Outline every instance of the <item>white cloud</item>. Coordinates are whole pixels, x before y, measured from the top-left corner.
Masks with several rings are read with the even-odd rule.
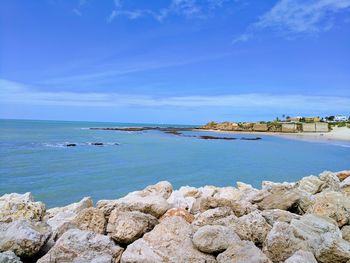
[[[244,109],[251,110],[270,109],[268,110],[285,111],[313,112],[318,109],[322,112],[349,112],[350,97],[326,96],[286,95],[258,94],[231,94],[219,96],[180,96],[158,97],[139,95],[112,93],[114,92],[91,92],[87,93],[71,92],[56,92],[36,90],[29,86],[23,84],[2,79],[0,79],[0,104],[28,105],[48,105],[98,107],[131,107],[135,106],[142,107],[181,107],[188,108],[211,107],[225,107],[234,110]]]
[[[257,27],[265,28],[270,27],[295,33],[314,32],[318,32],[328,30],[332,27],[332,18],[336,13],[350,8],[350,0],[280,0],[271,10],[262,16],[256,24]]]
[[[235,38],[232,43],[249,40],[247,38],[248,35],[250,40],[255,35],[262,29],[273,29],[274,31],[287,37],[294,36],[302,33],[313,34],[329,30],[333,27],[335,16],[337,13],[350,10],[350,0],[279,0],[270,10],[258,18],[258,21],[248,27],[245,33]]]

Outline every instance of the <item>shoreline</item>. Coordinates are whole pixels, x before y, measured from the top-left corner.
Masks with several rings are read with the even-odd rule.
[[[63,206],[47,209],[43,202],[35,201],[31,193],[11,193],[0,196],[0,262],[22,263],[27,262],[49,263],[58,262],[110,262],[118,263],[165,262],[204,262],[213,263],[236,262],[286,262],[290,263],[295,262],[348,262],[350,258],[350,221],[349,217],[350,185],[350,169],[337,172],[324,171],[318,175],[306,176],[295,182],[281,182],[263,181],[259,189],[242,182],[222,187],[217,187],[209,185],[198,187],[183,186],[175,190],[168,181],[162,181],[137,191],[130,192],[123,197],[116,199],[94,201],[89,197],[85,197],[79,201]]]
[[[333,141],[346,142],[350,142],[350,128],[342,127],[341,128],[335,127],[332,131],[327,132],[317,133],[309,133],[305,132],[293,133],[269,132],[246,131],[230,131],[218,130],[200,129],[196,129],[193,131],[203,131],[220,133],[237,134],[241,134],[262,135],[275,136],[293,139],[312,141]]]

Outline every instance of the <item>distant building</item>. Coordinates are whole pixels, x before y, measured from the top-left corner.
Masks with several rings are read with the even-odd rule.
[[[289,122],[298,122],[303,118],[301,116],[297,116],[295,117],[288,117],[287,120]]]
[[[347,121],[348,119],[348,117],[344,115],[338,115],[334,117],[334,121]]]
[[[318,117],[305,117],[304,120],[305,118],[305,122],[319,122],[320,120],[320,118]]]

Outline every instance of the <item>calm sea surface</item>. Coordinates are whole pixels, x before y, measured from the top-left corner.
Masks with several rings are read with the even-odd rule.
[[[48,207],[63,205],[79,200],[85,196],[90,196],[95,200],[117,198],[133,191],[162,180],[168,180],[177,188],[183,185],[200,186],[206,185],[227,186],[234,186],[236,181],[243,181],[259,188],[262,180],[281,181],[294,181],[306,175],[317,174],[325,170],[335,170],[350,169],[350,144],[338,142],[310,142],[294,140],[271,136],[260,136],[263,140],[255,141],[233,140],[201,140],[196,138],[176,136],[156,131],[138,132],[127,132],[92,130],[86,129],[90,127],[106,127],[145,126],[141,124],[46,121],[0,120],[0,195],[13,192],[23,193],[29,191],[33,193],[36,200],[44,201]],[[250,137],[246,135],[215,134],[219,136]],[[103,142],[106,146],[91,146],[90,142]],[[76,143],[77,147],[65,147],[65,143]],[[187,132],[187,134],[212,134],[207,132]]]

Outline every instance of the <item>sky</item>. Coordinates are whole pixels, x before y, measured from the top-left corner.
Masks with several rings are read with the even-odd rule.
[[[350,116],[350,0],[142,0],[2,0],[0,4],[0,118],[64,120],[76,120],[155,123],[200,124],[210,121],[250,121],[271,120],[284,114],[292,116],[321,116],[343,114]]]

